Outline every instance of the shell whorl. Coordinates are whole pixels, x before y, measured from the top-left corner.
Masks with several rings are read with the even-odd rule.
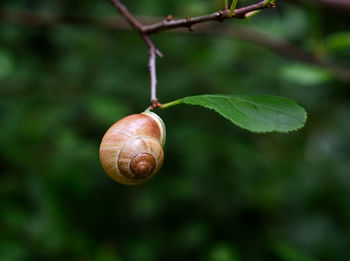
[[[105,172],[112,178],[118,182],[125,184],[140,184],[153,177],[159,170],[163,162],[163,152],[162,148],[165,142],[165,127],[163,122],[159,116],[152,112],[146,112],[144,113],[131,115],[124,118],[114,124],[106,133],[102,140],[100,148],[100,159]]]
[[[140,153],[136,155],[135,155],[130,161],[129,167],[131,172],[135,175],[136,178],[142,178],[146,176],[147,176],[153,172],[156,166],[156,160],[153,155],[152,155],[148,153]]]

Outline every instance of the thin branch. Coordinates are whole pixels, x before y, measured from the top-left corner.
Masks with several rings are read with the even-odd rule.
[[[149,62],[148,67],[150,72],[151,88],[151,106],[152,108],[156,108],[160,106],[160,104],[157,97],[156,90],[157,85],[156,68],[156,57],[158,54],[161,58],[163,56],[161,53],[155,46],[148,35],[144,34],[143,33],[143,37],[149,47]]]
[[[242,19],[252,12],[268,8],[274,8],[276,4],[272,3],[266,4],[266,0],[240,8],[234,10],[233,16],[230,16],[230,9],[221,10],[217,12],[210,14],[201,16],[193,17],[187,17],[183,19],[166,19],[160,22],[148,25],[144,25],[137,20],[127,9],[119,0],[111,0],[111,1],[125,18],[126,18],[129,23],[141,33],[149,35],[156,33],[160,31],[173,29],[178,28],[191,28],[193,25],[213,21],[219,21],[221,22],[228,19],[235,18]]]
[[[161,58],[162,56],[161,52],[155,47],[155,46],[147,33],[143,31],[143,26],[128,10],[119,0],[111,0],[111,2],[115,5],[118,10],[125,18],[128,21],[131,26],[138,30],[144,40],[148,46],[149,48],[149,60],[148,67],[150,72],[151,90],[151,94],[150,98],[151,102],[151,107],[156,108],[160,106],[160,104],[158,101],[156,91],[157,93],[157,88],[156,90],[157,85],[156,68],[156,57],[158,54]]]
[[[162,56],[153,43],[150,38],[149,35],[157,32],[161,30],[167,30],[175,28],[184,27],[188,27],[192,32],[192,26],[195,24],[201,23],[209,21],[213,21],[217,20],[222,21],[226,19],[234,17],[239,18],[245,18],[245,15],[248,13],[266,8],[276,7],[275,5],[264,0],[256,4],[254,4],[234,10],[238,0],[234,0],[232,5],[231,10],[227,9],[208,15],[190,18],[188,17],[184,19],[175,20],[169,19],[163,20],[162,22],[151,25],[145,26],[140,23],[128,10],[119,0],[111,0],[118,10],[125,18],[131,26],[138,30],[147,44],[149,48],[149,65],[151,84],[151,106],[154,108],[160,107],[160,103],[158,101],[156,93],[157,89],[156,64],[156,54]]]
[[[161,22],[149,25],[142,26],[142,30],[144,33],[151,34],[156,33],[163,30],[167,30],[184,27],[191,28],[193,25],[206,22],[213,21],[222,21],[233,18],[241,18],[239,19],[245,18],[245,15],[253,11],[260,10],[268,8],[272,8],[276,5],[272,3],[267,5],[266,6],[265,1],[261,1],[261,2],[244,7],[235,10],[231,18],[229,15],[229,9],[219,11],[211,14],[200,16],[190,18],[188,17],[184,19],[170,20],[166,19]]]

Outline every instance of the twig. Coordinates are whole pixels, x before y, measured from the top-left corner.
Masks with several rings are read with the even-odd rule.
[[[140,23],[128,10],[121,2],[120,0],[111,0],[111,1],[122,15],[124,16],[131,26],[138,30],[147,44],[149,48],[149,65],[151,84],[151,105],[153,108],[157,108],[161,106],[157,98],[156,89],[157,85],[156,68],[156,57],[157,53],[161,58],[163,56],[155,46],[151,40],[149,35],[157,32],[161,30],[168,30],[174,28],[184,27],[188,27],[192,32],[192,25],[209,21],[213,21],[217,20],[222,21],[226,19],[234,17],[239,18],[245,18],[246,14],[260,9],[275,7],[274,3],[266,4],[266,0],[261,1],[261,2],[244,7],[234,10],[234,5],[231,10],[227,9],[211,14],[197,17],[181,19],[177,20],[167,19],[163,20],[162,22],[151,25],[145,26]],[[237,0],[233,1],[237,4]]]
[[[156,69],[156,55],[162,56],[161,52],[156,48],[152,41],[147,33],[143,31],[143,26],[128,10],[119,0],[111,0],[118,10],[125,18],[129,23],[131,26],[138,30],[144,40],[148,46],[149,48],[149,60],[148,67],[150,72],[151,90],[151,94],[150,98],[152,107],[155,108],[159,107],[160,104],[157,98],[156,89],[157,84]]]
[[[229,15],[230,9],[221,10],[217,12],[207,15],[189,18],[173,20],[164,20],[161,22],[149,25],[143,26],[141,30],[145,33],[150,34],[156,33],[163,30],[168,30],[183,27],[191,27],[196,24],[212,21],[222,21],[233,18],[238,18],[240,19],[245,18],[245,15],[253,11],[260,10],[268,8],[272,8],[276,5],[272,3],[265,6],[265,1],[261,1],[261,2],[244,7],[235,10],[231,18]]]
[[[160,104],[157,97],[156,92],[157,81],[156,72],[156,57],[157,55],[161,57],[163,57],[162,53],[157,49],[153,43],[148,35],[144,34],[143,33],[143,37],[149,47],[149,62],[148,67],[150,72],[151,88],[151,105],[154,109],[155,108],[159,107]]]

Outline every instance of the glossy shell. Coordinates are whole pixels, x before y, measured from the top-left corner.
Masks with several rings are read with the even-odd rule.
[[[153,112],[146,112],[138,114],[130,115],[120,120],[108,129],[102,140],[100,147],[100,159],[102,166],[105,171],[111,178],[120,183],[130,185],[140,184],[150,179],[158,172],[162,165],[164,156],[162,147],[165,145],[165,126],[161,118]]]

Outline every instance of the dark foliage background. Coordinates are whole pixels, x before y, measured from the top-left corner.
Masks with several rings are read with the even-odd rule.
[[[111,261],[116,260],[212,260],[216,261],[263,260],[301,261],[350,259],[350,231],[350,120],[349,87],[326,70],[277,55],[264,47],[231,37],[162,33],[152,37],[165,56],[158,64],[159,97],[163,103],[190,95],[208,93],[247,94],[274,94],[294,99],[307,109],[309,116],[306,128],[294,133],[257,135],[240,129],[211,111],[183,105],[159,112],[167,127],[167,142],[165,148],[165,163],[160,174],[150,182],[134,187],[119,185],[106,176],[99,165],[98,150],[100,140],[109,126],[126,115],[144,110],[149,104],[149,75],[147,70],[148,50],[136,32],[130,31],[110,31],[84,25],[74,26],[58,24],[51,27],[37,28],[3,22],[0,26],[0,261],[47,260]],[[247,21],[227,21],[230,25],[240,24],[290,42],[344,66],[350,66],[350,25],[347,10],[332,10],[317,6],[297,4],[278,0],[278,9],[265,11]],[[1,0],[1,8],[63,14],[97,16],[118,15],[109,1]],[[191,1],[149,0],[145,1],[124,1],[134,14],[165,17],[169,13],[180,17],[198,15],[214,11],[221,7],[222,1]]]

